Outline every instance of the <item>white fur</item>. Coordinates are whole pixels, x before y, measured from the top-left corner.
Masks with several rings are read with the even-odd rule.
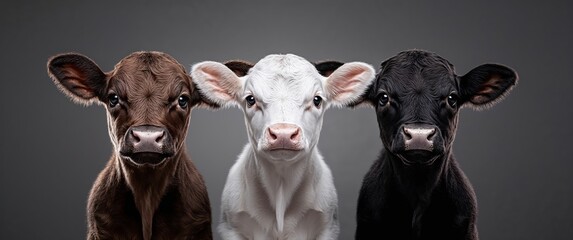
[[[345,105],[358,98],[368,86],[374,77],[374,70],[370,65],[356,62],[345,64],[327,78],[320,75],[311,63],[300,57],[290,54],[285,55],[269,55],[261,60],[243,77],[237,77],[232,71],[222,64],[214,62],[204,62],[194,65],[192,69],[192,78],[204,95],[222,105],[238,105],[243,109],[249,141],[229,173],[222,197],[222,221],[218,228],[224,239],[336,239],[339,231],[337,216],[337,196],[331,172],[316,147],[318,142],[322,124],[324,111],[331,105]],[[293,123],[302,129],[301,139],[303,150],[297,152],[284,150],[267,151],[267,139],[265,134],[269,126],[276,123]],[[248,107],[244,98],[252,94],[256,100],[255,106]],[[321,107],[316,107],[313,103],[314,96],[319,96],[324,99]]]

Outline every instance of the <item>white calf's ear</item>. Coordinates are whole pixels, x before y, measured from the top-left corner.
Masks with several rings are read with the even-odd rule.
[[[191,72],[191,77],[193,81],[197,86],[203,95],[205,97],[212,101],[220,106],[227,106],[235,103],[242,89],[242,81],[233,71],[223,64],[211,61],[205,61],[194,65],[193,66]]]
[[[349,106],[354,104],[368,88],[375,76],[375,71],[371,65],[360,62],[350,62],[352,63],[347,63],[341,66],[332,73],[325,81],[326,97],[336,106]]]

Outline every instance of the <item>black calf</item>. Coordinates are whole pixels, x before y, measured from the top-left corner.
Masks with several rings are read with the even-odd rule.
[[[517,82],[517,74],[510,68],[495,64],[486,64],[476,67],[464,76],[457,76],[451,63],[435,54],[423,51],[415,50],[402,52],[382,63],[380,72],[362,100],[375,106],[380,133],[384,146],[380,156],[365,176],[358,203],[356,239],[478,239],[476,224],[477,205],[474,192],[469,182],[452,155],[452,145],[457,125],[459,108],[466,106],[479,108],[491,106],[505,95]]]

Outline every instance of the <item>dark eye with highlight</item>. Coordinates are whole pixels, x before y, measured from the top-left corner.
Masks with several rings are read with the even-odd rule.
[[[108,99],[109,106],[113,108],[114,107],[118,104],[119,104],[119,98],[117,94],[111,93],[113,94],[109,94]]]
[[[178,105],[182,108],[186,108],[188,107],[189,97],[184,95],[183,95],[178,98]]]
[[[450,107],[455,108],[458,106],[458,102],[459,98],[456,93],[451,93],[447,98],[447,102]]]
[[[389,96],[388,94],[384,92],[385,93],[381,93],[380,95],[378,104],[381,106],[386,106],[388,104],[389,100]]]
[[[319,108],[323,100],[322,97],[318,96],[315,96],[313,99],[313,104],[318,108]]]
[[[245,99],[247,103],[247,107],[249,107],[253,106],[256,102],[256,101],[253,95],[248,95]]]

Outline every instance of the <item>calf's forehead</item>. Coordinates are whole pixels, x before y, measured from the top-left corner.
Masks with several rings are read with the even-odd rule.
[[[316,90],[320,90],[322,86],[321,77],[313,64],[302,58],[291,54],[285,55],[269,55],[258,62],[250,71],[246,80],[246,88],[268,95],[282,95],[286,94],[294,96],[300,96]]]
[[[181,91],[181,88],[191,88],[190,83],[185,79],[187,78],[185,70],[177,61],[166,54],[155,52],[140,52],[129,55],[117,64],[111,74],[111,85],[115,85],[127,94],[138,93],[143,91],[147,94],[160,95],[165,95],[173,91]]]
[[[410,57],[397,56],[387,61],[382,64],[382,70],[377,81],[380,81],[380,87],[384,87],[393,92],[403,93],[416,92],[416,93],[429,92],[435,93],[443,91],[450,91],[457,88],[457,82],[453,66],[446,60],[437,56],[429,56],[425,55],[421,56]]]

